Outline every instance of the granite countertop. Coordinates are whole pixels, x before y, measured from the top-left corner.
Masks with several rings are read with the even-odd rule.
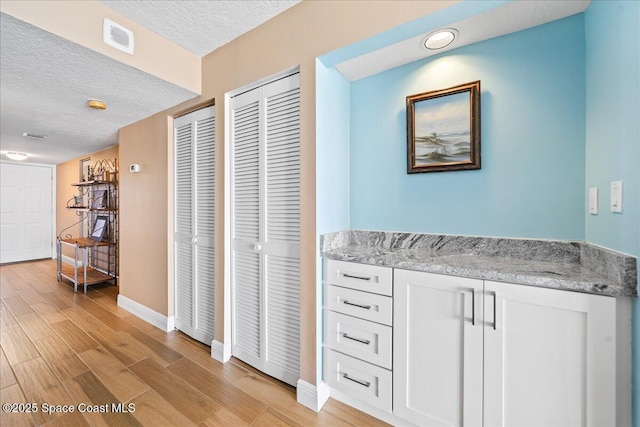
[[[637,296],[636,258],[582,242],[575,242],[434,235],[427,234],[350,231],[322,235],[321,248],[323,258],[451,275],[610,296]]]

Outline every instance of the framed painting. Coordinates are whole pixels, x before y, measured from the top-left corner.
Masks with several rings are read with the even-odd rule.
[[[480,81],[475,81],[450,88],[406,96],[407,124],[407,173],[418,173],[481,169],[480,145]]]

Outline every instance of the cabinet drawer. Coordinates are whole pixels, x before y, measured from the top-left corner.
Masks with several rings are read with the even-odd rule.
[[[326,350],[324,362],[325,381],[332,387],[380,409],[390,413],[392,402],[392,375],[390,371],[330,350]]]
[[[325,305],[327,309],[360,318],[391,326],[392,324],[392,298],[376,294],[330,285],[325,285]]]
[[[326,321],[325,326],[325,343],[330,348],[391,370],[392,338],[392,331],[390,327],[325,310]]]
[[[332,260],[325,260],[324,279],[326,283],[369,292],[390,296],[392,295],[392,268]]]

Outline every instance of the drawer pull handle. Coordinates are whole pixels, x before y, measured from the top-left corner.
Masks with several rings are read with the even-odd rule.
[[[349,336],[347,333],[342,333],[343,338],[355,341],[361,343],[366,344],[364,345],[368,345],[372,342],[370,340],[362,339]]]
[[[347,278],[351,278],[355,279],[368,281],[371,280],[371,277],[366,277],[353,275],[346,273],[342,273],[342,276]]]
[[[344,304],[360,308],[368,310],[369,310],[373,307],[370,305],[362,305],[351,302],[347,300],[343,300],[343,304]]]
[[[371,383],[367,381],[358,380],[351,377],[346,373],[343,373],[342,375],[344,379],[346,379],[361,385],[368,388],[369,386],[370,388]]]

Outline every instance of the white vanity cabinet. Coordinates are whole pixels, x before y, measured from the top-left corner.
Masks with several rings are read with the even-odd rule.
[[[394,367],[393,408],[394,414],[419,426],[482,426],[482,381],[483,369],[482,280],[477,280],[394,269]]]
[[[393,414],[420,426],[567,426],[571,425],[596,426],[616,426],[616,298],[571,292],[394,269]]]
[[[485,324],[484,329],[484,426],[536,425],[541,426],[606,426],[625,425],[616,416],[616,399],[625,400],[616,394],[616,298],[486,281],[484,297]]]
[[[324,378],[332,388],[348,395],[356,396],[359,400],[389,413],[392,405],[392,317],[392,268],[329,260],[324,262]]]

